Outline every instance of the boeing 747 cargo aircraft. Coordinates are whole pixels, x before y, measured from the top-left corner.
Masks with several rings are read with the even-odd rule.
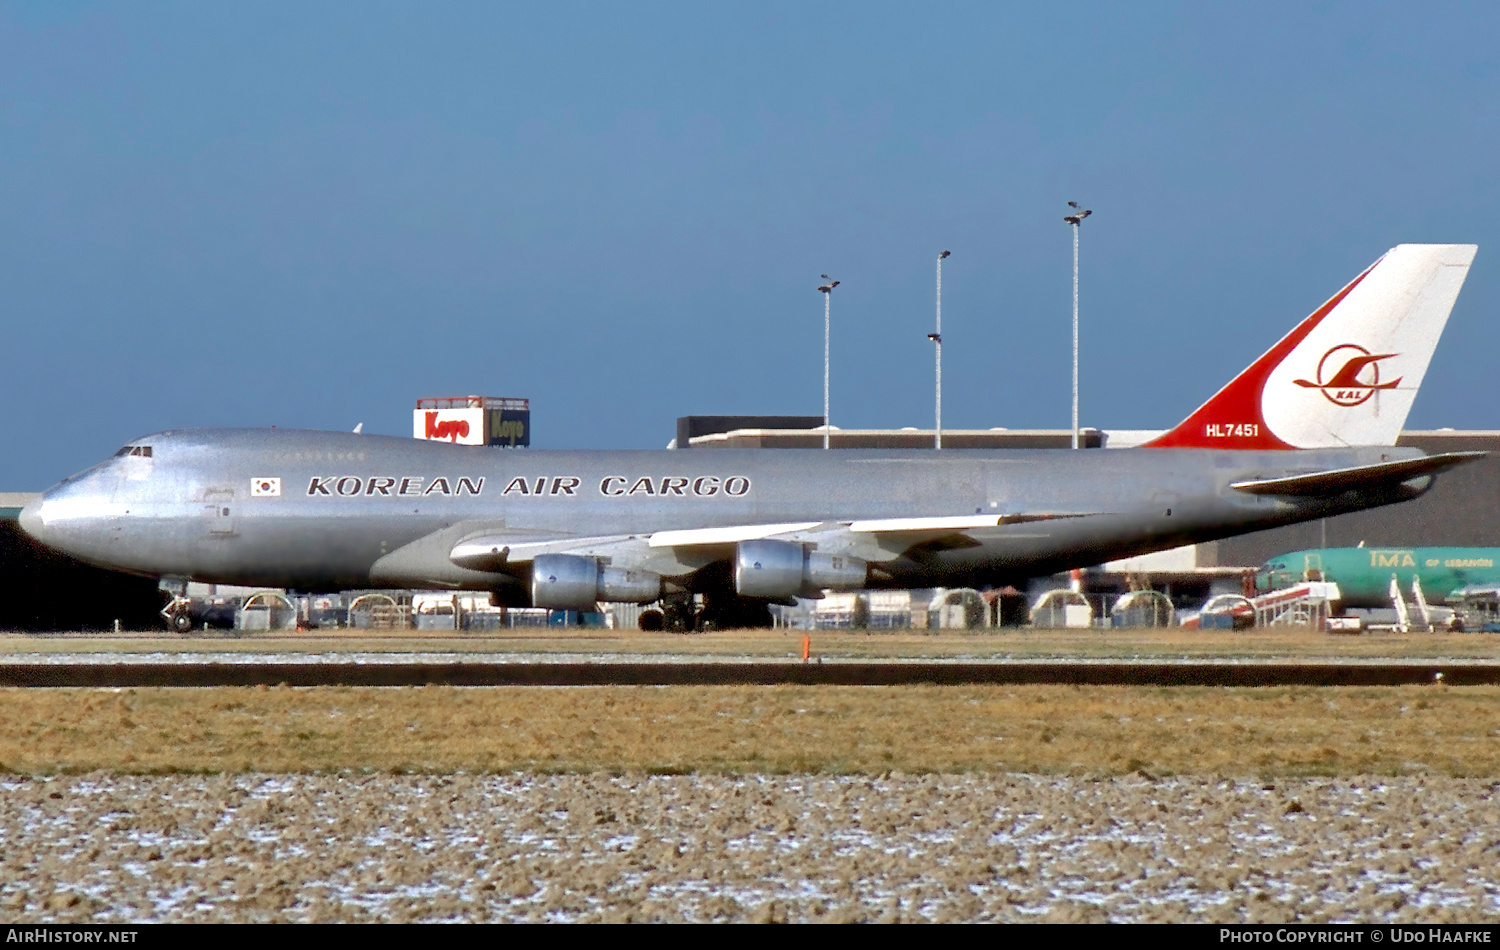
[[[1400,245],[1361,273],[1181,424],[1141,448],[1114,450],[921,450],[511,451],[360,434],[286,430],[169,430],[138,439],[107,460],[53,487],[21,512],[23,529],[44,543],[93,564],[155,577],[320,591],[372,587],[487,589],[502,603],[591,610],[597,601],[665,602],[685,624],[748,625],[767,622],[767,604],[837,589],[991,585],[1124,557],[1402,501],[1424,493],[1437,474],[1476,453],[1425,454],[1394,446],[1476,250],[1472,245]],[[706,607],[696,619],[686,607],[699,592]]]

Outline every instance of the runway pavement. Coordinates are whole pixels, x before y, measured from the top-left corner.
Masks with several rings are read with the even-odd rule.
[[[1320,660],[1207,659],[1155,660],[1024,659],[960,660],[911,659],[802,661],[798,659],[670,657],[563,657],[540,655],[481,655],[332,653],[320,655],[263,653],[145,654],[88,654],[12,656],[0,662],[0,687],[205,687],[270,685],[307,686],[422,686],[776,685],[1035,684],[1203,686],[1390,686],[1440,682],[1455,686],[1500,684],[1500,662],[1489,660],[1324,659]]]

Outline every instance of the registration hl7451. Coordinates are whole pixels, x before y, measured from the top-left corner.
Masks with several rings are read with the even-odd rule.
[[[1248,437],[1253,438],[1259,436],[1259,427],[1257,423],[1210,423],[1205,425],[1205,435],[1210,438]]]

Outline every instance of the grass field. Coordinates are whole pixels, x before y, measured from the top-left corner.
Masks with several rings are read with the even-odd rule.
[[[1088,776],[1145,770],[1154,774],[1305,775],[1400,774],[1427,771],[1458,776],[1500,777],[1500,688],[1427,686],[1402,688],[852,687],[561,688],[0,690],[0,768],[29,773],[107,769],[127,772],[409,770],[423,771],[830,772],[834,773],[1015,771]],[[1500,659],[1500,637],[1483,634],[1330,636],[1303,630],[1246,632],[1007,630],[987,631],[813,632],[814,655],[853,658],[1438,658]],[[0,656],[43,653],[350,652],[742,657],[786,657],[800,654],[800,631],[734,631],[689,635],[589,630],[521,630],[500,638],[339,631],[300,636],[0,635]]]
[[[327,772],[345,770],[456,772],[535,770],[545,772],[772,773],[1011,772],[1097,776],[1128,773],[1274,776],[1430,773],[1500,778],[1500,688],[1428,686],[1391,688],[1198,688],[1030,686],[780,687],[406,688],[0,689],[0,767],[15,772]]]

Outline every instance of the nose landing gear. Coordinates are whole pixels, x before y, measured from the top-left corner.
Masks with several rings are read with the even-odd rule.
[[[191,601],[186,595],[187,585],[185,580],[163,578],[159,585],[161,590],[170,594],[170,599],[160,612],[170,630],[179,634],[185,634],[193,630],[195,622],[190,612]]]

